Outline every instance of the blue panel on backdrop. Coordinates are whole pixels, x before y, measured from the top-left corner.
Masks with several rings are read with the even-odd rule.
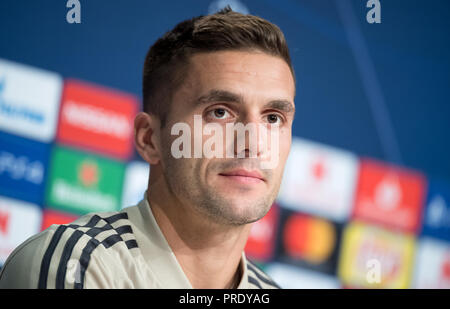
[[[450,241],[450,184],[446,182],[433,180],[429,182],[429,189],[426,206],[424,211],[423,224],[423,229],[422,234]]]
[[[2,195],[34,203],[43,206],[44,189],[51,144],[46,144],[22,138],[2,132],[0,132],[0,195]]]

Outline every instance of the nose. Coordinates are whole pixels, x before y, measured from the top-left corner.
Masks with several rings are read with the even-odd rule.
[[[235,130],[234,133],[234,153],[235,157],[240,158],[257,158],[261,156],[261,149],[263,149],[260,144],[261,130],[262,123],[255,113],[246,113],[238,119],[238,122],[234,123]]]

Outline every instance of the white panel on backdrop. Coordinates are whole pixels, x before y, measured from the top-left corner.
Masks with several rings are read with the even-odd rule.
[[[297,211],[302,211],[341,222],[347,219],[351,210],[357,177],[358,163],[357,157],[348,151],[339,150],[334,148],[294,137],[292,141],[291,150],[286,165],[281,187],[277,200],[281,206]]]
[[[126,168],[123,189],[122,204],[122,208],[136,205],[140,201],[143,199],[145,191],[147,190],[149,175],[149,164],[145,162],[138,161],[134,161],[129,163]]]
[[[413,285],[412,288],[425,289],[450,289],[450,246],[447,242],[426,238],[420,239],[416,255],[415,270]]]
[[[308,270],[280,263],[270,263],[265,270],[268,275],[282,288],[287,289],[336,289],[340,288],[340,282],[334,277],[310,270]]]
[[[41,209],[37,206],[33,204],[3,197],[0,197],[0,265],[4,263],[11,252],[18,246],[27,239],[40,231],[42,215]]]
[[[55,134],[63,80],[58,74],[5,60],[0,59],[0,129],[18,135],[43,142],[51,142]]]

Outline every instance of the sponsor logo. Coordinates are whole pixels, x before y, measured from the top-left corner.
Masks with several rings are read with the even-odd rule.
[[[444,240],[450,241],[450,184],[442,181],[430,180],[428,187],[428,194],[426,206],[423,213],[424,218],[423,223],[422,235],[426,235]]]
[[[10,213],[8,212],[0,211],[0,233],[4,235],[5,235],[8,233],[9,227],[10,217]]]
[[[446,215],[447,211],[447,204],[443,198],[442,196],[438,195],[434,196],[428,205],[427,212],[426,211],[427,217],[425,222],[430,226],[437,227],[441,225],[447,222],[444,222],[450,218]]]
[[[411,235],[391,232],[378,227],[365,225],[359,222],[352,222],[346,228],[343,234],[343,240],[339,263],[339,276],[343,281],[346,286],[358,287],[381,288],[407,288],[409,284],[410,273],[412,269],[412,260],[414,252],[414,237]]]
[[[97,207],[98,211],[116,210],[116,200],[113,195],[107,194],[103,194],[99,192],[88,192],[83,189],[72,185],[63,180],[56,180],[54,183],[54,199],[66,203],[75,203],[79,206],[85,205],[87,212],[90,212],[87,209],[95,210]]]
[[[109,156],[120,159],[127,159],[132,155],[133,122],[137,109],[137,100],[134,96],[81,82],[70,80],[65,82],[61,109],[60,122],[57,135],[57,140],[62,143]]]
[[[325,220],[301,214],[294,214],[288,218],[284,225],[283,240],[285,250],[292,258],[304,260],[313,264],[319,264],[324,262],[331,254],[336,242],[336,233],[333,224]]]
[[[283,180],[277,200],[282,206],[292,210],[305,212],[330,219],[334,221],[341,222],[345,221],[349,216],[351,208],[355,186],[358,163],[357,157],[348,152],[311,142],[298,138],[293,138],[291,149],[284,171]]]
[[[273,257],[274,253],[277,230],[277,226],[279,214],[278,215],[279,210],[277,205],[273,204],[271,208],[267,214],[261,219],[254,223],[253,223],[248,240],[247,241],[245,249],[246,255],[251,259],[260,262],[267,262]]]
[[[132,128],[128,119],[123,115],[109,111],[104,108],[95,107],[86,105],[80,105],[75,102],[70,101],[64,106],[63,113],[63,118],[69,125],[76,126],[84,130],[93,132],[97,134],[110,135],[116,138],[123,140],[129,139],[132,132]]]
[[[0,129],[7,132],[48,143],[54,138],[62,84],[62,80],[60,76],[54,73],[0,59]]]
[[[74,212],[81,215],[89,212],[102,211],[114,211],[120,209],[120,202],[124,169],[124,165],[120,163],[101,157],[64,148],[58,147],[54,150],[49,180],[49,188],[47,194],[47,204],[52,208],[65,211]]]
[[[99,171],[98,166],[95,162],[87,160],[86,160],[82,162],[81,163],[78,170],[78,178],[82,185],[86,187],[93,187],[97,185],[99,180]]]
[[[4,263],[13,250],[28,238],[39,232],[41,221],[41,211],[39,207],[33,204],[0,196],[0,265]]]
[[[44,183],[46,172],[46,167],[50,150],[50,145],[21,138],[4,133],[0,133],[0,194],[7,196],[32,202],[37,204],[42,205],[44,194]]]
[[[284,210],[281,216],[280,247],[279,256],[277,256],[277,260],[293,265],[320,272],[334,275],[336,271],[338,245],[340,236],[340,226],[321,217],[312,216],[304,213],[293,212]]]
[[[11,179],[18,180],[22,179],[26,181],[30,182],[34,184],[41,184],[43,180],[44,171],[44,167],[41,161],[34,161],[30,162],[29,158],[24,156],[17,157],[12,153],[4,151],[0,151],[0,174],[6,173]]]
[[[408,232],[412,232],[416,231],[418,227],[424,199],[425,178],[420,173],[388,165],[370,160],[365,159],[361,161],[360,172],[355,201],[354,212],[354,217],[393,227],[402,229]]]
[[[37,108],[32,109],[20,102],[7,101],[3,96],[6,84],[6,79],[4,76],[0,81],[0,114],[5,116],[11,119],[18,121],[24,120],[33,123],[40,124],[44,123],[45,118],[45,114],[44,114]]]

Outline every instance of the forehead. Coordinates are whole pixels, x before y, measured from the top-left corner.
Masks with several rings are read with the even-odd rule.
[[[194,55],[190,58],[187,77],[185,83],[185,91],[198,93],[207,92],[212,88],[232,91],[247,96],[269,96],[293,100],[295,93],[295,85],[291,70],[287,64],[282,58],[269,55],[265,53],[256,51],[218,51],[220,52],[199,53]]]

